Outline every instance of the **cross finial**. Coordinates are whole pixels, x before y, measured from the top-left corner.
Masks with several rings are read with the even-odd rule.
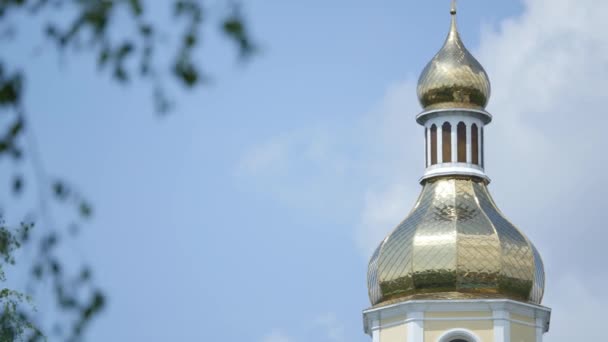
[[[456,2],[456,0],[452,0],[451,5],[451,12],[450,10],[451,15],[456,15],[457,11]]]

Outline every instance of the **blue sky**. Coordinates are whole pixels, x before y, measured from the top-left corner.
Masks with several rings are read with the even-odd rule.
[[[29,69],[27,103],[47,171],[74,182],[95,204],[95,217],[75,246],[75,256],[93,264],[96,277],[109,294],[109,307],[89,331],[89,341],[160,341],[205,340],[279,342],[370,341],[362,331],[361,311],[368,306],[365,274],[371,248],[408,213],[420,189],[417,181],[423,170],[422,132],[413,119],[420,109],[414,93],[417,75],[442,44],[449,26],[449,1],[294,1],[245,1],[249,23],[263,50],[246,66],[235,62],[230,44],[210,34],[198,57],[214,77],[213,84],[179,94],[177,110],[163,119],[154,114],[147,88],[117,86],[96,71],[92,58],[74,56],[58,57],[48,47],[46,55],[34,57],[26,47],[15,47],[10,58]],[[487,132],[487,171],[493,182],[490,188],[499,206],[537,245],[545,260],[548,276],[546,305],[555,309],[548,342],[599,338],[600,330],[587,329],[585,339],[573,333],[589,322],[599,322],[599,313],[608,301],[602,286],[608,279],[602,260],[603,215],[607,182],[603,173],[608,158],[600,152],[603,125],[608,123],[603,111],[605,82],[608,77],[608,39],[602,36],[606,26],[600,13],[608,13],[608,4],[597,0],[560,0],[494,1],[466,0],[459,5],[459,27],[466,44],[478,56],[494,83],[489,109],[496,118]],[[56,221],[65,219],[58,211]]]

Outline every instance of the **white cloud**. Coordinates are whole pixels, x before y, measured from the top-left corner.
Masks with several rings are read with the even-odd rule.
[[[503,23],[499,32],[485,32],[478,54],[491,76],[495,89],[490,108],[495,115],[494,129],[488,131],[490,148],[488,160],[495,182],[493,191],[498,203],[536,243],[544,257],[547,271],[547,293],[544,303],[553,308],[551,331],[545,339],[551,342],[578,340],[600,340],[602,309],[608,302],[601,285],[608,279],[608,273],[598,256],[608,235],[600,228],[604,219],[599,215],[605,204],[604,193],[608,183],[603,174],[608,166],[608,159],[602,151],[608,118],[604,110],[606,83],[608,79],[608,36],[602,33],[606,26],[603,15],[608,9],[608,2],[591,0],[527,0],[525,15]]]
[[[410,182],[414,186],[408,187],[403,183],[395,183],[382,190],[370,191],[366,194],[362,212],[360,222],[356,229],[356,242],[363,252],[365,256],[369,256],[377,246],[404,216],[413,205],[416,191],[418,191],[414,182]]]
[[[317,127],[304,129],[283,134],[277,137],[273,137],[264,142],[245,151],[237,166],[236,173],[237,178],[247,184],[252,184],[256,187],[289,205],[315,211],[329,210],[333,207],[337,210],[335,203],[340,203],[337,198],[330,195],[340,196],[348,190],[345,173],[350,162],[340,149],[340,142],[333,137],[332,131],[323,124]],[[319,196],[323,191],[330,196]]]
[[[322,328],[326,335],[327,341],[334,342],[342,342],[346,341],[345,334],[345,328],[343,324],[338,319],[335,313],[330,312],[320,315],[316,320],[316,324]]]
[[[605,340],[605,309],[608,299],[604,293],[590,292],[589,287],[586,283],[590,279],[583,278],[571,273],[565,273],[563,276],[559,277],[559,281],[555,281],[549,284],[558,295],[551,298],[547,298],[546,305],[549,305],[552,309],[551,329],[544,340],[550,342],[587,341],[601,341]]]
[[[293,340],[285,335],[280,331],[278,330],[274,330],[269,334],[265,336],[262,340],[262,342],[293,342]]]
[[[317,316],[314,319],[305,321],[302,327],[305,332],[300,336],[300,340],[326,342],[346,342],[347,340],[345,327],[342,321],[338,319],[337,315],[333,312],[327,312]],[[280,330],[276,330],[276,329],[262,339],[262,342],[294,342],[295,340],[289,337]]]
[[[268,172],[273,169],[283,169],[286,165],[288,154],[288,143],[282,139],[278,138],[255,147],[250,150],[241,160],[239,168],[239,172],[243,172],[254,175],[259,176]]]
[[[374,185],[380,187],[386,186],[405,169],[422,172],[422,154],[417,146],[422,140],[422,134],[419,129],[405,113],[416,113],[418,108],[415,92],[415,82],[407,81],[392,85],[377,107],[348,123],[320,123],[312,127],[307,127],[271,138],[245,151],[237,166],[237,176],[241,179],[262,187],[264,192],[272,194],[281,201],[302,208],[326,211],[330,215],[342,215],[352,217],[354,212],[360,208],[360,201],[368,190],[364,189],[370,179],[375,179]],[[360,235],[357,239],[362,248],[369,248],[373,244],[367,239],[365,230],[360,230]],[[420,161],[413,166],[404,164],[412,155]]]

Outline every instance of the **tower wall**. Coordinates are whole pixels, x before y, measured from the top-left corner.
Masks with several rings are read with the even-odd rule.
[[[469,342],[542,342],[544,332],[548,330],[548,324],[550,317],[550,309],[537,305],[527,304],[509,300],[423,300],[403,302],[398,304],[384,306],[368,310],[364,314],[366,331],[372,338],[372,342],[450,342],[454,340],[463,340]]]

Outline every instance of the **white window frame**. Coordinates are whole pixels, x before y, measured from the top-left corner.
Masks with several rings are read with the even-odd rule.
[[[440,336],[437,342],[450,342],[455,339],[461,339],[465,340],[469,342],[482,342],[480,338],[471,331],[464,329],[453,329],[446,332]]]

